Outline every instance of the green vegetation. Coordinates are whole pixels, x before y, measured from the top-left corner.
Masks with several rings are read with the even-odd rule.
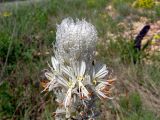
[[[39,83],[40,82],[41,70],[48,68],[47,61],[50,62],[50,58],[53,53],[52,50],[52,45],[55,41],[56,25],[64,18],[68,17],[79,18],[79,19],[84,18],[96,26],[100,40],[97,46],[98,55],[96,56],[112,68],[117,77],[117,82],[118,86],[115,88],[123,94],[128,85],[122,80],[127,80],[129,84],[136,83],[141,86],[150,91],[152,91],[159,97],[156,93],[160,91],[156,88],[160,87],[160,67],[159,60],[160,62],[159,54],[149,57],[153,64],[146,64],[143,59],[147,56],[145,52],[137,54],[133,48],[133,40],[129,40],[121,36],[124,30],[126,30],[117,25],[124,20],[126,16],[133,14],[138,16],[136,17],[146,16],[152,21],[156,21],[160,14],[160,7],[156,6],[151,10],[155,11],[155,15],[151,15],[150,11],[145,11],[145,13],[140,13],[137,8],[131,7],[134,1],[132,0],[115,0],[111,1],[107,0],[48,0],[48,1],[34,5],[28,5],[21,6],[15,9],[7,9],[0,12],[0,81],[1,79],[0,88],[0,119],[4,120],[17,119],[15,120],[22,119],[26,120],[31,119],[36,119],[51,120],[56,106],[55,105],[54,96],[50,93],[45,93],[41,94],[42,89]],[[148,109],[143,103],[143,99],[141,95],[131,90],[131,94],[127,97],[116,96],[120,98],[118,102],[120,109],[116,110],[122,120],[158,120],[158,116],[156,112]],[[108,13],[106,9],[107,5],[113,5],[118,15],[114,20]],[[109,32],[113,33],[116,38],[111,37],[106,34]],[[134,65],[133,62],[134,58],[139,60],[140,56],[140,61]],[[123,82],[125,84],[119,84],[118,80]],[[113,114],[115,119],[117,115]]]
[[[134,4],[135,7],[146,8],[148,8],[149,9],[154,7],[155,3],[155,1],[153,0],[136,0]]]
[[[142,102],[141,98],[139,94],[135,92],[135,93],[130,94],[128,97],[121,97],[120,100],[120,104],[123,116],[122,117],[123,120],[158,120],[154,114],[154,113],[151,112],[142,108]]]

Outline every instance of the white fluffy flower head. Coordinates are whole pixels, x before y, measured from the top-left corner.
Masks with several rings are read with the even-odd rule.
[[[59,120],[63,118],[71,118],[73,114],[76,114],[76,119],[82,118],[83,119],[89,119],[96,118],[98,112],[95,108],[96,104],[95,101],[100,99],[104,99],[108,98],[111,99],[110,95],[112,88],[112,84],[115,80],[107,80],[108,70],[105,64],[97,64],[95,61],[93,65],[92,62],[94,58],[97,39],[97,32],[94,26],[84,20],[78,20],[74,21],[74,20],[70,18],[65,18],[61,24],[57,26],[56,39],[55,47],[55,51],[54,57],[51,58],[52,65],[49,64],[50,70],[45,73],[46,78],[48,79],[48,83],[44,87],[46,88],[42,91],[53,91],[56,96],[56,100],[59,106],[55,113],[55,120]],[[79,110],[80,112],[86,114],[79,114]],[[64,113],[66,116],[64,117]]]
[[[78,18],[75,22],[74,20],[70,18],[67,18],[63,20],[61,24],[57,26],[56,39],[56,43],[55,45],[58,56],[59,61],[64,62],[68,61],[67,62],[75,60],[80,60],[91,61],[91,60],[94,56],[95,46],[96,48],[97,36],[97,32],[94,26],[83,19],[82,21],[78,20]]]

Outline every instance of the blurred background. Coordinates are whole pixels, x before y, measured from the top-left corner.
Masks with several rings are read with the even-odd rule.
[[[43,89],[41,85],[44,79],[43,70],[48,68],[47,62],[50,63],[50,59],[53,54],[52,46],[55,41],[56,25],[60,23],[64,18],[69,17],[82,19],[83,18],[95,25],[98,32],[99,40],[97,46],[97,60],[106,63],[112,73],[112,76],[117,78],[113,94],[114,98],[112,101],[106,100],[101,104],[99,106],[102,113],[99,119],[104,120],[160,120],[160,2],[155,0],[22,0],[0,0],[0,120],[50,120],[54,119],[53,113],[56,107],[55,97],[52,92],[48,93],[40,93]],[[141,51],[137,51],[134,44],[137,36],[145,25],[149,25],[150,29],[140,43]]]

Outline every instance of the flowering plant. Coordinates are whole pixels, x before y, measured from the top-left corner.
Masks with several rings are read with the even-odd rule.
[[[155,4],[155,0],[136,0],[135,2],[134,0],[133,6],[139,8],[144,8],[149,9],[153,8]]]
[[[65,18],[61,24],[57,26],[56,41],[54,51],[55,55],[51,59],[52,66],[49,64],[50,70],[45,73],[46,78],[50,81],[44,86],[44,91],[53,91],[56,96],[56,100],[59,106],[55,112],[55,119],[58,120],[69,119],[88,120],[95,119],[99,114],[96,108],[96,101],[108,98],[109,99],[113,99],[110,95],[112,87],[113,80],[106,80],[106,76],[108,75],[108,70],[105,64],[98,64],[93,63],[95,54],[95,50],[97,39],[97,32],[94,26],[84,20],[81,21],[77,19],[75,23],[72,18]]]

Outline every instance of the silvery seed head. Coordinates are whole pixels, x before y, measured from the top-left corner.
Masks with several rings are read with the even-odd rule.
[[[78,18],[75,22],[72,18],[67,18],[63,20],[61,24],[57,26],[56,39],[56,45],[55,43],[56,51],[57,55],[60,62],[65,62],[69,63],[71,61],[79,60],[83,60],[89,62],[91,62],[93,59],[96,45],[97,39],[97,32],[94,26],[84,20],[78,20]]]

